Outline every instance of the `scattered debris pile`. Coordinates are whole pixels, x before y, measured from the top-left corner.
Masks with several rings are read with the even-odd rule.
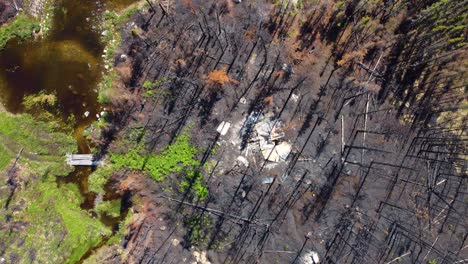
[[[260,151],[265,160],[276,163],[286,161],[290,153],[292,148],[291,144],[284,140],[285,136],[283,128],[283,123],[272,113],[265,114],[254,112],[245,121],[244,126],[241,130],[241,135],[243,135],[246,140],[246,151],[247,155],[250,153],[258,153]]]

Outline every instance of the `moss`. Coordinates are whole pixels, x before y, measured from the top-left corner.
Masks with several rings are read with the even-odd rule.
[[[46,169],[51,165],[55,168],[68,171],[71,169],[64,165],[64,155],[69,152],[75,152],[77,148],[74,138],[70,135],[59,132],[59,127],[57,123],[48,123],[35,121],[29,114],[16,115],[12,115],[5,112],[0,112],[0,156],[1,164],[6,164],[23,148],[22,157],[29,166],[36,167],[40,166]],[[44,163],[41,165],[38,163]],[[53,164],[59,162],[58,164]]]
[[[0,240],[9,245],[4,253],[8,255],[15,254],[21,257],[20,263],[36,262],[41,263],[75,263],[90,249],[99,244],[104,236],[109,236],[112,231],[79,207],[83,200],[77,186],[72,184],[57,187],[56,176],[67,176],[72,168],[66,165],[64,155],[77,149],[75,140],[72,136],[59,131],[59,126],[55,123],[47,123],[35,120],[28,114],[14,115],[0,112],[0,168],[4,169],[5,165],[11,162],[18,151],[23,150],[17,165],[20,185],[12,198],[8,208],[0,212],[0,217],[3,222],[6,217],[12,223],[21,227],[13,232],[7,228],[0,230]],[[8,193],[2,192],[0,196],[3,209],[5,198]]]
[[[127,228],[130,224],[134,213],[132,209],[130,209],[125,217],[125,219],[119,223],[119,227],[117,232],[108,240],[106,244],[109,245],[116,244],[120,242],[124,237],[124,236],[128,234],[127,229]]]
[[[8,164],[13,160],[14,156],[14,155],[5,149],[1,143],[0,145],[0,171],[1,171],[5,170]]]
[[[53,181],[45,181],[39,183],[37,187],[23,194],[26,200],[31,202],[28,206],[22,218],[31,224],[26,232],[28,233],[25,244],[37,250],[42,254],[38,255],[44,258],[42,262],[47,262],[52,255],[56,258],[61,256],[65,259],[64,263],[76,263],[89,249],[98,245],[101,241],[103,236],[111,234],[111,231],[96,219],[89,216],[85,211],[81,210],[80,205],[83,201],[80,194],[77,186],[69,184],[63,187],[57,187]],[[55,223],[51,229],[49,229],[50,223]],[[50,230],[54,230],[53,235]]]
[[[111,178],[114,168],[110,166],[101,166],[89,176],[88,181],[88,187],[89,191],[96,193],[104,193],[104,187],[108,180]]]
[[[114,199],[116,200],[106,201],[101,202],[95,207],[95,211],[100,214],[103,215],[103,214],[108,216],[111,217],[115,218],[120,216],[121,206],[121,199]]]
[[[38,23],[29,17],[23,14],[19,14],[14,20],[14,21],[0,28],[0,50],[3,50],[8,42],[12,39],[17,38],[23,41],[28,39],[32,37],[34,32],[40,31],[40,27]]]

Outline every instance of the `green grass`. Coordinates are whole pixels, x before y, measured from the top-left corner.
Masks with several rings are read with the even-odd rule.
[[[28,246],[36,249],[44,257],[43,262],[47,262],[55,258],[63,258],[64,263],[76,263],[89,249],[98,245],[101,241],[104,235],[110,235],[111,231],[96,219],[89,216],[85,211],[81,210],[80,206],[82,199],[77,186],[69,184],[63,187],[57,187],[54,181],[44,181],[39,183],[36,187],[22,194],[24,199],[31,202],[21,218],[30,223],[27,230],[27,237],[25,243]],[[54,230],[51,234],[50,230]]]
[[[3,146],[16,153],[22,148],[29,154],[35,153],[35,155],[42,156],[62,156],[69,152],[77,151],[74,138],[59,131],[59,124],[51,122],[48,123],[35,121],[29,114],[13,115],[4,112],[0,112],[0,142],[3,142]]]
[[[20,14],[10,23],[0,28],[0,50],[3,50],[8,42],[12,39],[17,38],[23,41],[28,39],[32,37],[34,32],[40,31],[40,27],[38,23],[27,16],[23,14]]]
[[[14,156],[8,151],[0,144],[0,171],[1,171],[5,170],[8,164],[13,160]]]
[[[64,160],[65,154],[69,152],[76,152],[77,148],[75,140],[71,135],[65,134],[59,131],[59,124],[52,122],[47,122],[36,121],[29,114],[14,115],[4,112],[0,112],[0,171],[4,170],[7,165],[14,159],[19,152],[23,149],[19,160],[30,169],[41,175],[48,173],[58,176],[66,175],[71,171],[71,167],[67,166]]]
[[[4,170],[8,163],[12,162],[19,150],[23,149],[18,164],[21,186],[14,194],[7,210],[0,211],[0,221],[5,222],[5,218],[10,218],[10,223],[21,223],[22,227],[13,232],[6,228],[0,230],[0,241],[4,241],[8,246],[3,254],[5,256],[14,255],[19,256],[19,263],[75,263],[90,249],[99,244],[104,236],[110,236],[112,231],[79,207],[83,200],[77,185],[69,184],[59,187],[56,182],[56,176],[66,176],[73,169],[65,164],[64,153],[76,151],[76,141],[71,135],[61,132],[58,123],[37,121],[27,114],[16,115],[0,112],[0,170]],[[4,208],[5,202],[9,192],[0,192],[1,207]],[[34,252],[34,261],[30,261],[28,252]],[[5,182],[3,178],[0,187],[4,187]]]

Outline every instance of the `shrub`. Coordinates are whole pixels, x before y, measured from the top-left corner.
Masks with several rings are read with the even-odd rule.
[[[14,38],[17,38],[23,41],[32,37],[34,32],[39,32],[40,28],[39,24],[25,15],[18,15],[13,22],[0,28],[0,50],[3,50],[8,42],[9,41]]]

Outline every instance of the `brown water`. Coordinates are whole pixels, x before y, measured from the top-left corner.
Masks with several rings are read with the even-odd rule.
[[[97,91],[96,86],[100,79],[103,68],[103,62],[101,57],[103,46],[100,40],[100,33],[98,28],[99,16],[105,9],[120,8],[131,3],[136,0],[59,0],[55,9],[54,21],[48,37],[38,41],[32,41],[21,43],[13,41],[9,43],[4,51],[0,53],[0,97],[1,101],[9,111],[16,113],[24,110],[21,104],[24,96],[37,93],[42,90],[50,93],[56,91],[63,117],[75,115],[77,122],[77,127],[87,126],[96,119],[96,114],[100,112],[100,107],[97,101]],[[88,118],[84,115],[86,111],[90,112]]]
[[[23,42],[11,41],[0,54],[0,101],[9,112],[18,113],[25,111],[22,102],[25,95],[37,94],[41,91],[48,93],[55,93],[59,102],[57,114],[59,119],[66,121],[70,115],[74,115],[76,120],[74,127],[80,153],[90,153],[88,142],[82,137],[82,131],[98,118],[95,116],[103,110],[97,100],[97,86],[104,70],[102,57],[103,45],[100,40],[100,31],[98,26],[100,22],[100,15],[107,9],[119,9],[137,1],[135,0],[57,0],[53,24],[48,36],[40,40]],[[91,172],[91,168],[77,168],[74,172],[58,182],[73,182],[78,184],[85,199],[82,209],[93,209],[94,195],[87,192],[87,178]],[[105,219],[101,221],[110,226],[116,226],[117,220]]]

